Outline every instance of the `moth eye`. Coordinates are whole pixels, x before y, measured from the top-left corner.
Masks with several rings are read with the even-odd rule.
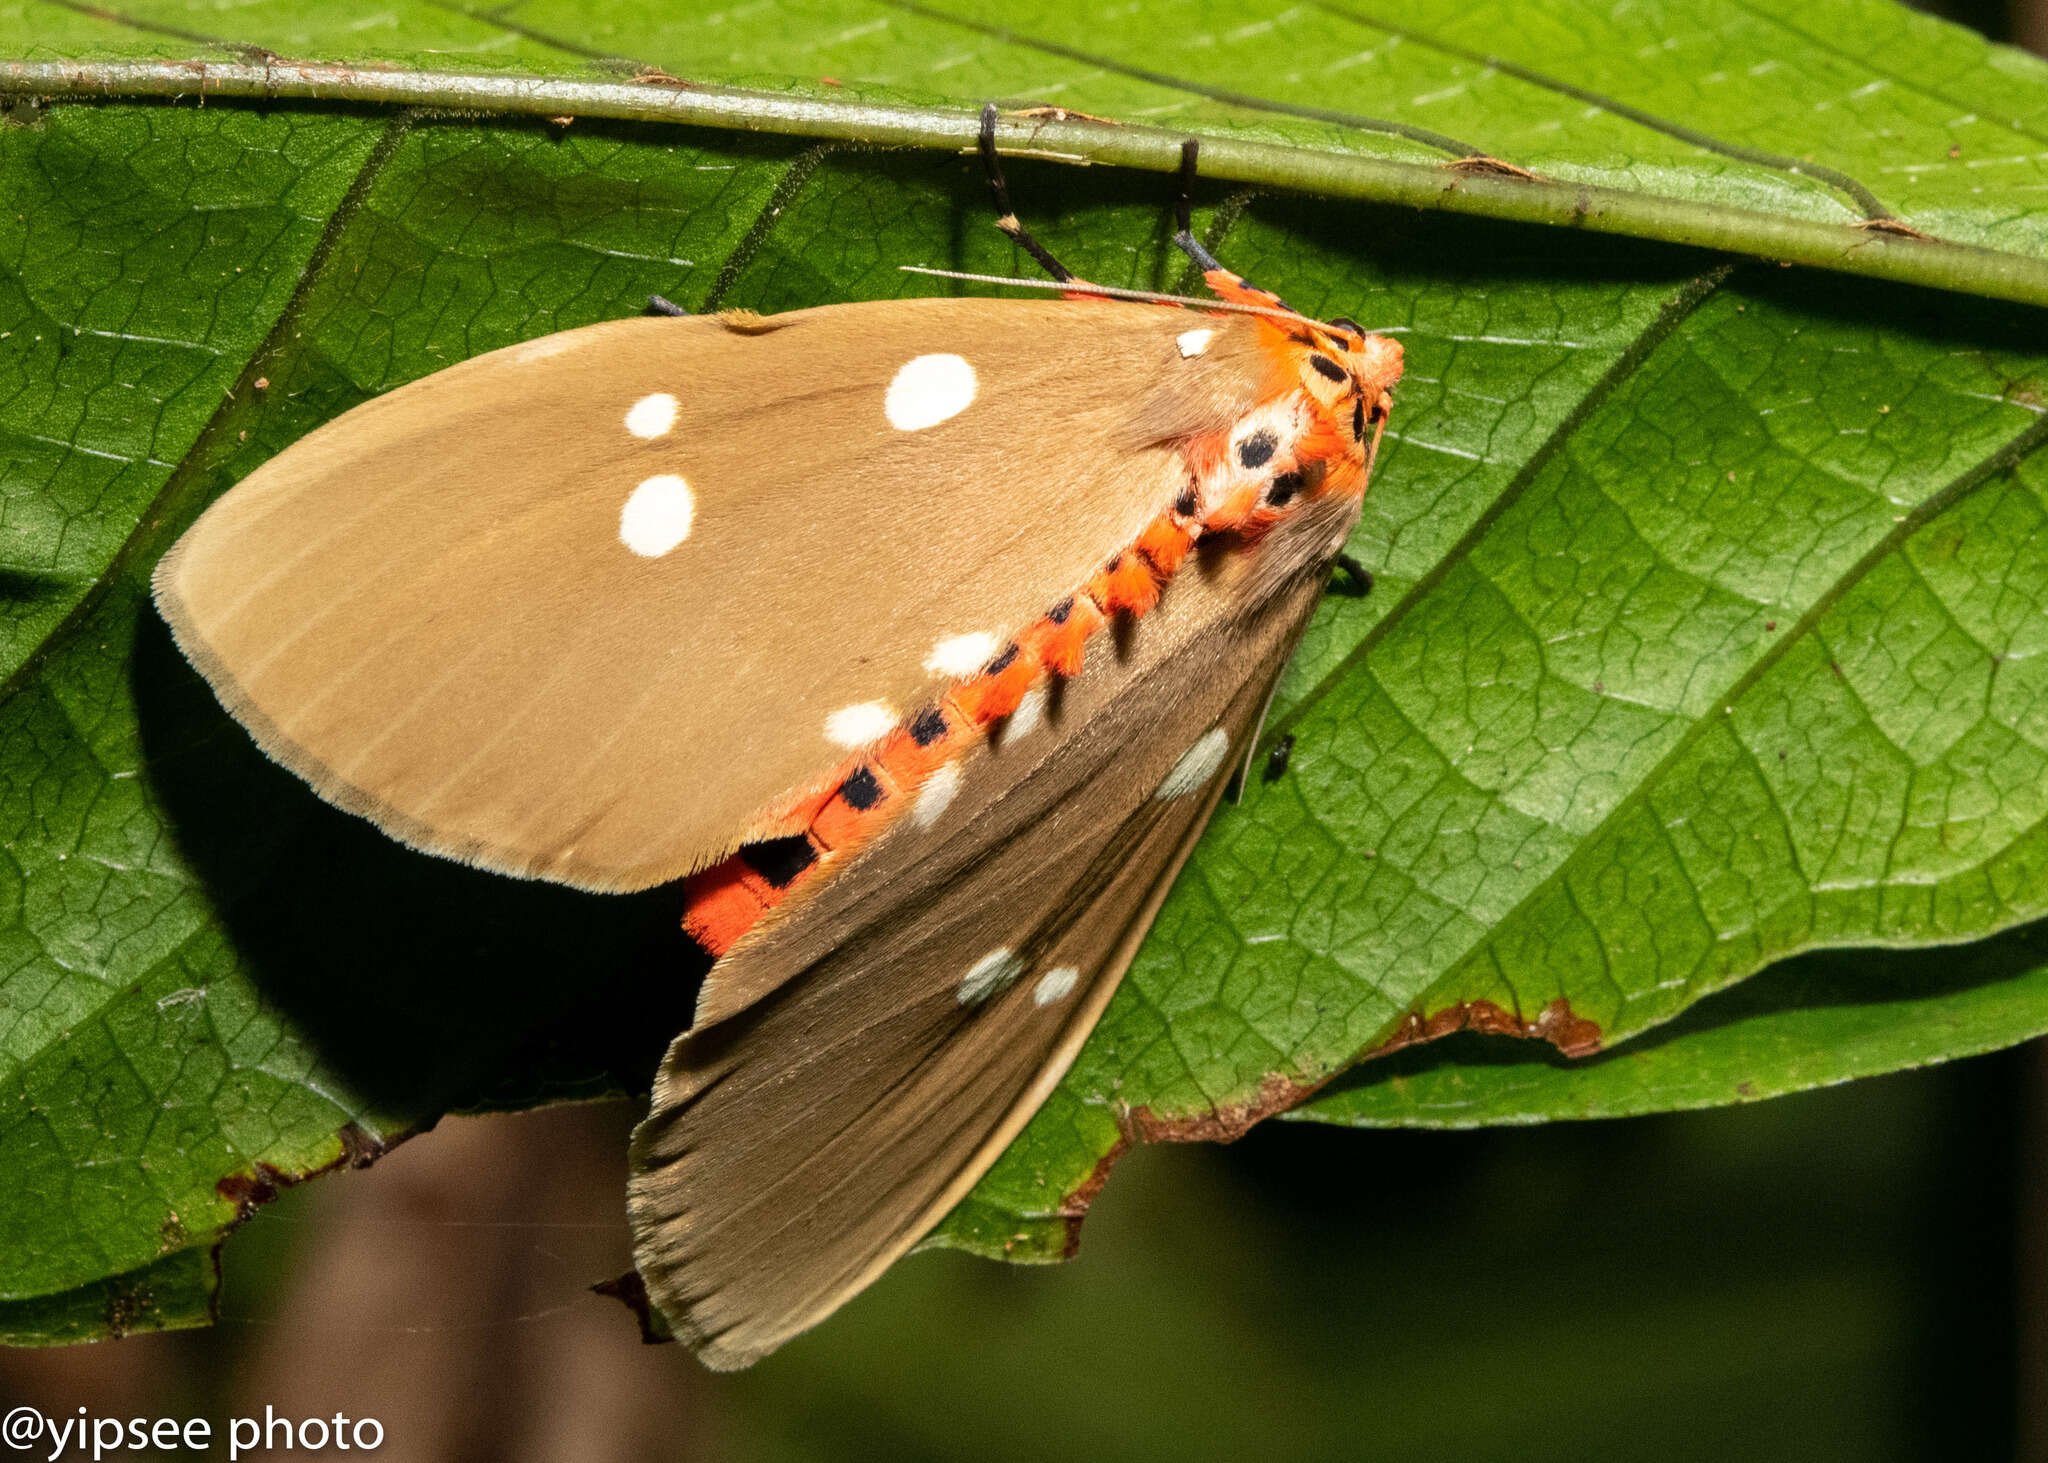
[[[910,816],[918,827],[928,829],[936,823],[957,795],[962,781],[962,773],[958,763],[949,763],[935,770],[920,790]]]
[[[653,439],[664,435],[672,429],[678,416],[679,404],[675,397],[666,393],[656,393],[641,398],[626,412],[625,425],[629,433],[641,439]]]
[[[947,638],[936,642],[924,663],[925,669],[934,673],[957,677],[971,676],[991,659],[1000,643],[993,633],[975,632]]]
[[[1349,373],[1335,361],[1319,353],[1312,353],[1309,358],[1309,363],[1317,373],[1334,382],[1343,382],[1347,380]]]
[[[685,480],[678,476],[665,474],[648,477],[637,486],[621,509],[618,534],[621,542],[632,552],[644,558],[660,558],[688,539],[694,520],[694,495]]]
[[[839,745],[851,748],[865,746],[885,736],[895,725],[895,713],[885,702],[873,701],[841,707],[829,714],[825,722],[825,733],[828,739]]]
[[[1249,435],[1238,445],[1237,456],[1244,468],[1255,469],[1263,465],[1272,458],[1277,448],[1277,438],[1270,430],[1261,429]]]
[[[1006,946],[991,951],[970,967],[961,980],[957,995],[958,1003],[963,1006],[976,1005],[1007,988],[1023,971],[1023,961]]]
[[[1063,999],[1072,992],[1079,980],[1079,971],[1076,967],[1067,966],[1049,970],[1038,981],[1033,992],[1034,1005],[1042,1008],[1052,1005]]]
[[[1186,331],[1176,337],[1176,342],[1180,355],[1184,358],[1191,358],[1204,353],[1208,348],[1216,333],[1213,329],[1202,328]]]
[[[1353,336],[1362,338],[1364,334],[1362,327],[1356,322],[1348,317],[1338,317],[1327,323],[1334,328],[1349,332]]]
[[[1227,732],[1219,726],[1206,733],[1184,752],[1162,780],[1154,794],[1156,800],[1169,800],[1195,792],[1206,786],[1229,752],[1230,740]]]
[[[957,416],[975,401],[979,383],[971,365],[958,354],[930,354],[913,358],[898,370],[885,393],[884,412],[891,425],[902,431],[922,431]]]

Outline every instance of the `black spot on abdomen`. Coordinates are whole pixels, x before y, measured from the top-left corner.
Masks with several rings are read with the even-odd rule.
[[[743,845],[738,853],[746,864],[776,888],[785,888],[816,861],[816,853],[806,835],[799,834]]]
[[[883,791],[871,768],[862,765],[846,778],[839,789],[840,796],[856,811],[866,811],[877,805],[883,798]]]

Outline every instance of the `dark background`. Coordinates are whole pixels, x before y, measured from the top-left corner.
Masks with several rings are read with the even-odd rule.
[[[1034,1271],[944,1254],[909,1258],[827,1326],[738,1377],[707,1374],[675,1347],[643,1347],[628,1313],[585,1287],[624,1268],[624,1104],[448,1121],[365,1172],[287,1192],[228,1244],[221,1322],[214,1330],[47,1351],[0,1351],[0,1401],[118,1416],[262,1416],[375,1416],[386,1430],[379,1460],[1248,1458],[1807,1460],[2048,1458],[2048,1049],[2037,1043],[2002,1054],[1733,1110],[1460,1134],[1350,1132],[1271,1122],[1234,1147],[1145,1149],[1124,1162],[1097,1207],[1078,1264]],[[1923,7],[2048,54],[2048,0],[1947,0]]]

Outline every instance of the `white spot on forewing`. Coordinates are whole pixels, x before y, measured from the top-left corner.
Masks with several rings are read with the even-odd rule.
[[[994,656],[999,645],[998,638],[990,632],[976,632],[951,637],[936,642],[924,663],[925,670],[938,674],[963,677],[975,674]]]
[[[694,495],[683,478],[672,475],[657,475],[644,480],[629,496],[620,513],[619,540],[635,554],[650,558],[662,557],[689,537],[694,519]]]
[[[1018,978],[1023,969],[1023,961],[1007,947],[999,947],[981,958],[963,976],[957,994],[961,1006],[975,1005],[1004,990]]]
[[[1176,343],[1182,358],[1192,358],[1205,352],[1215,336],[1215,330],[1207,328],[1187,330],[1176,337]]]
[[[897,718],[892,708],[885,702],[872,701],[840,707],[825,718],[825,734],[829,740],[843,747],[858,748],[879,740],[894,728]]]
[[[1048,695],[1046,688],[1042,685],[1033,688],[1025,694],[1004,723],[1001,736],[1002,744],[1007,746],[1030,735],[1044,724]]]
[[[963,775],[958,764],[949,763],[934,771],[920,791],[912,811],[912,818],[918,827],[928,829],[933,826],[957,795]]]
[[[1060,967],[1048,971],[1039,979],[1033,993],[1034,1003],[1041,1008],[1055,1004],[1071,993],[1079,979],[1079,970],[1073,967]]]
[[[655,393],[641,398],[625,414],[625,427],[633,436],[644,439],[651,439],[662,436],[671,430],[677,418],[679,403],[674,396],[664,393]]]
[[[1183,796],[1205,788],[1229,752],[1229,736],[1220,726],[1206,733],[1184,752],[1156,789],[1153,797],[1163,800]]]
[[[899,369],[887,390],[884,406],[889,424],[902,431],[922,431],[958,415],[974,401],[978,388],[976,373],[963,357],[953,354],[932,354],[915,357]]]

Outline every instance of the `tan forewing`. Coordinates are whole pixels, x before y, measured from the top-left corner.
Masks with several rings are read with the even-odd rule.
[[[983,633],[1001,641],[1073,589],[1169,501],[1180,484],[1173,442],[1228,424],[1258,395],[1263,372],[1250,322],[1121,303],[930,299],[820,308],[767,318],[628,319],[561,334],[465,362],[362,405],[280,454],[213,506],[159,568],[156,593],[181,645],[267,750],[333,800],[413,845],[503,871],[603,889],[639,888],[681,875],[772,829],[763,814],[848,755],[827,731],[832,712],[873,702],[908,715],[951,677],[926,665],[938,640]],[[899,367],[926,355],[960,355],[976,373],[973,401],[951,418],[911,431],[892,425],[884,407]],[[622,512],[639,484],[680,477],[694,506],[687,537],[655,557],[622,542]],[[674,424],[650,439],[627,429],[628,411],[657,393],[675,397]],[[1215,335],[1191,357],[1176,341],[1197,320]]]
[[[1321,585],[1322,565],[1356,509],[1348,503],[1304,511],[1258,548],[1185,568],[1156,612],[1137,624],[1121,657],[1102,647],[1039,730],[969,756],[957,798],[931,825],[901,816],[868,851],[807,898],[784,905],[717,968],[729,991],[771,991],[750,1006],[740,994],[722,998],[738,1014],[679,1039],[665,1063],[650,1116],[635,1136],[630,1196],[638,1264],[658,1305],[711,1366],[741,1367],[825,1316],[906,1250],[961,1197],[1041,1104],[1091,1030],[1226,781]],[[1009,951],[1014,979],[979,1001],[963,1000],[963,981]]]

